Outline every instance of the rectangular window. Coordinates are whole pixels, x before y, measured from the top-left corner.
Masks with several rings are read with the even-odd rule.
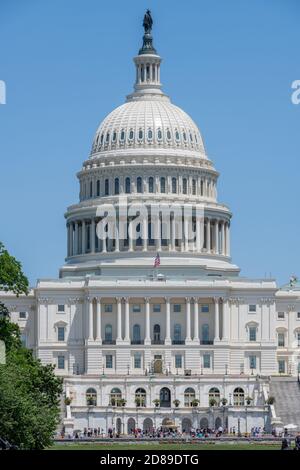
[[[174,304],[173,307],[173,312],[176,313],[180,313],[181,311],[181,304]]]
[[[27,315],[27,312],[21,311],[23,312],[19,312],[19,319],[26,319]]]
[[[209,313],[209,305],[202,305],[201,308],[201,312],[204,313]]]
[[[250,369],[256,369],[256,356],[252,355],[250,356],[249,357],[249,365]]]
[[[105,304],[105,309],[104,307],[105,312],[110,313],[112,313],[113,309],[113,308],[112,304]]]
[[[278,363],[278,372],[281,373],[285,373],[285,360],[279,360]]]
[[[297,312],[297,320],[300,320],[300,312]]]
[[[64,313],[65,311],[65,305],[61,304],[60,303],[57,307],[57,311],[60,313]]]
[[[285,334],[283,333],[278,333],[278,347],[284,347],[285,345]]]
[[[176,354],[175,357],[175,368],[180,369],[182,368],[182,355]]]
[[[252,304],[250,304],[249,307],[249,313],[256,313],[256,305]]]
[[[58,327],[58,341],[64,341],[65,339],[65,328],[63,327]]]
[[[140,353],[136,353],[135,355],[134,353],[134,368],[136,369],[140,369],[141,367],[141,355]]]
[[[278,312],[277,314],[277,318],[280,319],[284,319],[285,317],[285,312]]]
[[[256,327],[250,327],[249,330],[249,341],[256,341],[256,329],[257,331]]]
[[[141,312],[141,308],[140,304],[133,304],[132,310],[134,311],[132,312],[139,313]]]
[[[65,369],[65,357],[63,355],[59,355],[57,361],[58,369],[62,369],[61,370]]]
[[[211,358],[210,354],[204,354],[203,357],[203,368],[210,368],[211,366]]]
[[[112,369],[113,367],[113,356],[111,355],[106,355],[105,358],[106,364],[106,368],[108,369]]]
[[[154,304],[153,307],[153,312],[160,313],[161,311],[161,305],[159,304]]]

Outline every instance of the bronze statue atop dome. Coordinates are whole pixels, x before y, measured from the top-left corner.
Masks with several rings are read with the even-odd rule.
[[[152,15],[151,17],[151,12],[148,8],[145,14],[143,21],[143,25],[145,32],[145,34],[147,34],[151,33],[153,22]]]

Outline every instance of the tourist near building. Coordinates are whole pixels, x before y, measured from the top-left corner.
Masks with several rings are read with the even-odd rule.
[[[9,293],[1,293],[0,300],[5,302],[11,313],[11,319],[20,325],[24,342],[44,364],[56,364],[56,374],[64,378],[64,393],[71,403],[63,406],[63,425],[67,433],[87,427],[99,428],[105,432],[111,427],[126,435],[136,428],[147,430],[165,425],[188,431],[193,427],[234,428],[242,433],[257,425],[269,431],[287,420],[300,424],[299,410],[289,414],[282,397],[289,396],[289,404],[300,397],[297,381],[300,364],[300,284],[295,277],[280,290],[273,279],[250,279],[239,276],[239,267],[233,263],[230,254],[231,209],[217,200],[218,173],[206,152],[200,131],[189,115],[172,103],[161,87],[161,59],[153,45],[151,13],[147,12],[144,19],[143,45],[134,59],[136,77],[133,92],[105,118],[97,129],[90,154],[77,175],[80,187],[79,201],[67,208],[65,215],[67,232],[67,256],[57,279],[40,279],[28,296],[16,297]],[[114,232],[105,238],[97,236],[102,204],[116,209],[117,220],[113,222]],[[125,202],[128,208],[140,203],[152,212],[135,225],[135,236],[127,236],[128,228],[136,216],[121,210]],[[166,234],[162,204],[172,208]],[[187,224],[191,224],[195,234],[191,240],[187,233]],[[126,237],[121,237],[120,222],[126,225]],[[275,406],[268,403],[268,398],[275,395]],[[191,215],[186,215],[183,209],[190,209]]]

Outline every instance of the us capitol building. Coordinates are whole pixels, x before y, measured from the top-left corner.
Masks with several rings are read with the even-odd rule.
[[[64,396],[70,400],[62,400],[62,423],[67,433],[87,427],[99,428],[106,432],[111,427],[126,435],[136,427],[147,430],[165,425],[188,431],[191,427],[234,427],[242,433],[256,425],[270,431],[272,427],[288,424],[284,420],[300,419],[295,413],[292,418],[281,399],[287,391],[291,401],[300,366],[300,285],[295,277],[280,290],[273,279],[248,279],[240,276],[238,267],[230,260],[231,211],[217,199],[218,173],[206,153],[201,134],[195,122],[162,91],[160,76],[161,58],[153,46],[151,13],[147,12],[144,19],[143,45],[134,59],[136,71],[134,91],[127,96],[125,103],[115,109],[105,118],[97,129],[90,154],[77,175],[80,187],[79,201],[66,210],[67,256],[57,279],[40,279],[27,296],[16,297],[9,293],[1,293],[0,298],[10,309],[11,319],[20,325],[24,342],[44,364],[55,364],[57,374],[64,378]],[[99,208],[105,205],[115,208],[117,219],[113,236],[98,237]],[[147,216],[134,225],[136,236],[128,236],[130,224],[136,219],[130,212],[135,203],[149,209],[158,208],[151,219]],[[172,207],[168,228],[164,231],[163,206]],[[185,229],[187,220],[191,222],[195,235],[191,240]],[[126,228],[126,237],[121,237],[117,227],[123,218]],[[126,216],[121,209],[124,199],[130,208]],[[192,208],[190,218],[184,216],[184,208]]]

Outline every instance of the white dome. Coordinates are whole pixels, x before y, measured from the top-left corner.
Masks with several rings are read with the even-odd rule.
[[[162,97],[150,99],[132,100],[114,109],[103,121],[97,130],[92,148],[91,158],[93,158],[99,153],[112,150],[133,149],[174,149],[199,153],[201,158],[205,158],[205,153],[203,141],[200,132],[193,120],[180,108],[172,104],[168,98],[163,95]]]

